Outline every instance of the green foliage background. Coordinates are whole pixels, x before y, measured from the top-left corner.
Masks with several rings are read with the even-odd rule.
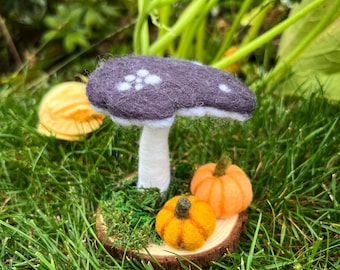
[[[198,165],[217,160],[222,153],[229,153],[233,160],[249,174],[254,188],[254,200],[248,210],[249,219],[247,232],[241,236],[240,247],[213,264],[209,269],[340,269],[340,209],[339,205],[340,157],[340,103],[329,99],[329,85],[323,80],[308,89],[309,96],[299,95],[300,85],[291,69],[298,75],[302,66],[308,66],[308,79],[323,62],[323,57],[310,59],[310,50],[318,49],[317,56],[324,55],[328,44],[337,44],[337,37],[327,43],[325,38],[332,24],[318,25],[319,36],[301,35],[301,43],[287,41],[298,32],[288,26],[309,21],[313,11],[330,2],[338,6],[340,1],[313,0],[298,11],[291,12],[292,7],[279,1],[156,0],[124,1],[74,0],[52,1],[42,0],[14,1],[0,0],[0,12],[2,23],[0,46],[0,269],[152,269],[151,265],[143,261],[116,260],[110,256],[97,238],[95,230],[95,214],[101,195],[112,182],[116,182],[137,169],[138,158],[137,149],[140,130],[134,127],[121,128],[106,118],[102,127],[83,141],[67,142],[41,136],[36,130],[38,105],[41,99],[51,86],[63,81],[75,79],[77,74],[87,74],[95,69],[99,61],[112,56],[135,52],[196,59],[218,68],[224,68],[235,62],[240,62],[236,74],[256,91],[258,102],[253,118],[245,123],[232,123],[215,119],[178,119],[172,128],[169,138],[172,172],[179,179],[188,180]],[[338,78],[336,57],[332,57],[322,75],[330,73]],[[298,84],[290,88],[295,95],[284,95],[287,73]],[[222,55],[231,46],[238,46],[238,50],[226,59]],[[21,61],[17,64],[8,37],[12,39]],[[284,42],[280,45],[282,32]],[[6,37],[4,27],[9,31]],[[280,46],[282,54],[277,55]]]
[[[306,36],[313,34],[315,32],[316,37],[310,41],[305,50],[302,51],[288,66],[291,75],[282,86],[280,90],[286,93],[295,94],[310,95],[312,91],[320,85],[324,86],[324,92],[327,97],[331,99],[340,100],[340,7],[340,1],[327,1],[324,5],[310,13],[301,20],[284,32],[280,41],[280,47],[278,53],[280,60],[284,62],[289,53],[300,46]],[[307,5],[309,1],[303,1],[300,5],[291,10],[291,14],[295,13],[299,10]],[[323,23],[326,27],[321,27]]]

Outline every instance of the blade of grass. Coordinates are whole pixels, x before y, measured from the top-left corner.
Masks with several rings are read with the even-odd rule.
[[[267,2],[265,1],[259,6],[258,11],[254,16],[254,17],[250,22],[250,29],[249,29],[247,34],[246,35],[242,40],[240,47],[245,46],[243,45],[247,44],[257,36],[258,36],[259,31],[269,11],[273,8],[274,4],[274,2],[273,1],[269,1]]]
[[[189,25],[184,29],[184,33],[181,36],[177,50],[175,53],[175,57],[178,57],[186,59],[193,59],[193,54],[194,50],[191,48],[194,44],[193,40],[197,38],[198,29],[200,28],[203,23],[204,26],[204,22],[208,13],[211,9],[217,2],[216,0],[210,0],[199,13],[197,18]]]
[[[191,2],[187,8],[183,11],[181,15],[171,28],[170,28],[168,32],[154,42],[150,47],[148,54],[153,55],[159,55],[163,53],[165,49],[175,38],[179,36],[185,27],[191,23],[198,14],[203,10],[207,0],[196,0]]]
[[[55,270],[56,268],[53,258],[50,256],[49,256],[51,261],[48,261],[45,257],[44,255],[39,252],[37,252],[34,254],[40,261],[40,263],[41,267],[45,268],[45,267],[50,270]]]
[[[262,217],[262,212],[260,212],[258,219],[257,225],[254,233],[252,241],[249,252],[246,265],[246,270],[250,270],[251,268],[252,262],[253,260],[256,243],[258,239],[258,236],[261,225]]]
[[[230,29],[228,31],[223,41],[222,45],[218,51],[213,61],[213,63],[217,62],[218,63],[227,49],[231,46],[235,34],[240,25],[240,23],[243,17],[248,10],[252,3],[252,0],[246,0],[242,2],[242,5],[235,18]],[[221,66],[221,67],[225,67],[229,65],[229,64]],[[230,64],[233,63],[232,61]]]
[[[240,47],[239,50],[234,53],[227,58],[217,60],[221,58],[219,58],[214,62],[211,65],[216,68],[223,68],[230,65],[235,62],[241,59],[265,44],[281,33],[287,28],[294,23],[302,18],[311,11],[313,10],[323,3],[326,0],[315,0],[306,7],[298,12],[292,16],[283,21],[266,32],[243,47]]]
[[[148,50],[149,46],[149,36],[148,17],[148,13],[150,4],[150,0],[138,0],[138,17],[136,23],[136,25],[134,31],[134,37],[133,39],[134,43],[133,45],[135,54],[146,54]]]

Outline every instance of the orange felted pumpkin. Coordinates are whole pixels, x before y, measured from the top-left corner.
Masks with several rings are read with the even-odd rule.
[[[198,168],[193,177],[190,187],[192,194],[209,203],[212,207],[217,218],[226,218],[239,213],[246,209],[248,207],[252,200],[253,195],[251,182],[243,170],[238,166],[231,164],[231,160],[227,157],[221,159],[217,164],[211,163],[206,164]]]
[[[179,249],[194,250],[202,246],[210,235],[214,232],[216,224],[216,218],[214,212],[209,204],[194,196],[176,196],[167,201],[156,217],[156,231],[165,242],[172,247]]]

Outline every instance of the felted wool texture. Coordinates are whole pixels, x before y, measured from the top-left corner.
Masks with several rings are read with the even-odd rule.
[[[151,56],[140,56],[131,55],[112,59],[100,65],[90,76],[87,85],[87,94],[90,101],[93,106],[107,112],[114,119],[122,119],[125,124],[148,124],[155,120],[163,125],[171,125],[176,114],[188,116],[200,116],[209,115],[219,117],[229,117],[241,121],[249,118],[256,106],[256,99],[254,93],[247,88],[242,82],[229,73],[192,61]]]
[[[91,108],[87,97],[85,94],[85,84],[71,81],[57,84],[48,91],[43,98],[40,104],[38,115],[39,115],[38,131],[42,134],[48,136],[54,136],[59,139],[68,140],[80,140],[87,134],[97,129],[101,124],[105,116],[99,114]]]
[[[168,200],[163,207],[157,214],[155,226],[157,232],[166,243],[175,248],[180,249],[194,250],[202,246],[207,239],[212,235],[216,227],[216,218],[210,205],[195,196],[187,196],[187,198],[191,203],[191,207],[189,210],[189,214],[188,218],[180,219],[175,216],[175,210],[177,202],[183,196],[175,196]]]
[[[149,188],[151,187],[158,188],[160,192],[164,192],[168,189],[170,182],[170,165],[169,155],[168,138],[170,127],[162,128],[151,128],[144,126],[142,133],[139,148],[138,180],[137,185],[139,187]]]

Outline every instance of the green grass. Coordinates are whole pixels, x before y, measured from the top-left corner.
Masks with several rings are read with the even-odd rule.
[[[252,119],[245,123],[234,123],[213,119],[177,119],[170,133],[170,147],[172,168],[176,176],[186,178],[190,176],[197,165],[216,160],[224,153],[228,153],[236,163],[246,171],[252,180],[255,195],[249,210],[248,231],[242,235],[239,249],[216,262],[210,269],[340,269],[340,263],[340,180],[340,104],[329,102],[322,98],[321,90],[309,99],[297,97],[285,98],[278,95],[258,94],[258,107]],[[0,269],[153,269],[145,262],[118,261],[112,258],[97,239],[95,231],[95,213],[102,193],[110,183],[127,175],[137,169],[137,145],[140,132],[139,128],[125,128],[114,125],[107,118],[100,129],[81,142],[66,142],[40,136],[36,131],[38,102],[46,88],[32,91],[19,88],[0,100]]]

